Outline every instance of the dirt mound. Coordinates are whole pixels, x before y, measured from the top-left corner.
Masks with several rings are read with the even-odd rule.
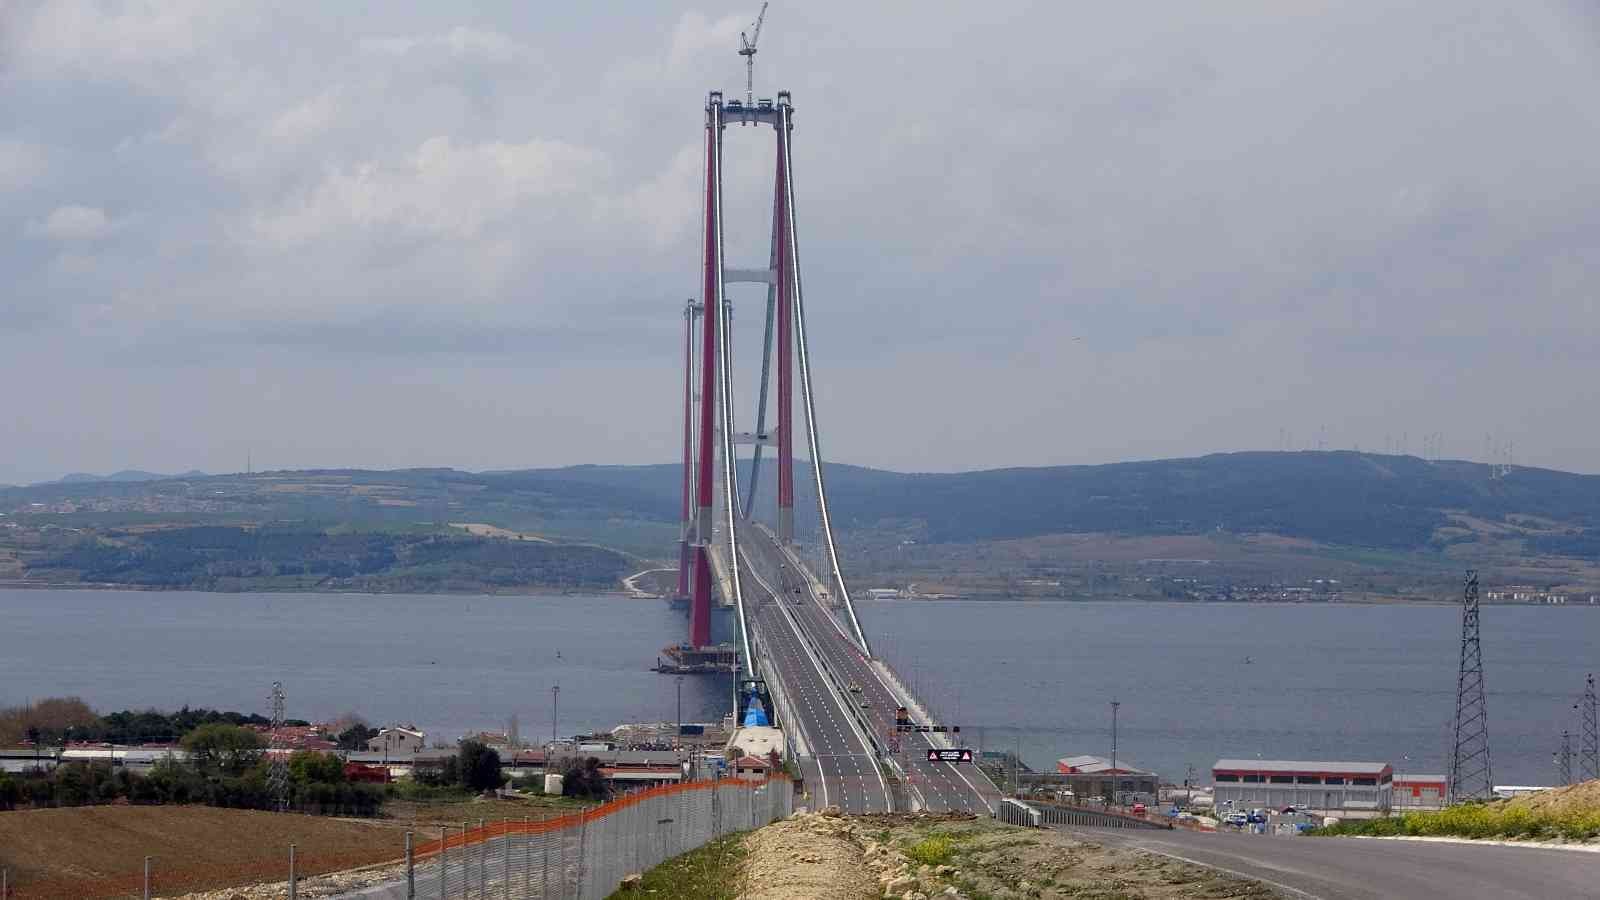
[[[1600,780],[1591,780],[1515,798],[1507,802],[1507,809],[1522,809],[1531,812],[1554,815],[1566,815],[1582,813],[1600,813]]]
[[[849,820],[840,816],[820,813],[798,815],[755,831],[746,840],[747,857],[742,897],[748,900],[860,900],[879,896],[876,884],[863,866],[863,850]]]
[[[957,900],[980,897],[1055,900],[1086,897],[1114,897],[1132,900],[1175,900],[1199,897],[1239,900],[1266,900],[1277,895],[1265,886],[1198,866],[1142,852],[1109,848],[1054,831],[1016,828],[965,814],[882,814],[847,817],[826,813],[799,815],[755,832],[746,839],[747,859],[739,897],[743,900]]]

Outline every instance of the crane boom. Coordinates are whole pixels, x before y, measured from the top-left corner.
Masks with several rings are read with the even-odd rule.
[[[742,30],[740,34],[741,49],[737,52],[746,59],[747,75],[746,104],[753,105],[753,60],[757,50],[757,44],[769,2],[763,2],[762,7],[748,37]]]
[[[754,26],[752,35],[750,41],[750,48],[754,51],[764,20],[765,12],[767,11],[768,3],[764,2]]]

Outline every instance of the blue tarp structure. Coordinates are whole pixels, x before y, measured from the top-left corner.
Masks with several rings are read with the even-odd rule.
[[[757,693],[751,690],[747,701],[747,705],[742,726],[751,726],[768,727],[770,723],[765,711],[761,708]]]

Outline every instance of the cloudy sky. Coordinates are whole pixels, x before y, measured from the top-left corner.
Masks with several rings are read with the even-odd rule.
[[[1595,340],[1600,337],[1600,19],[1589,0],[1136,3],[891,3],[776,2],[758,56],[758,93],[794,92],[800,237],[826,456],[910,471],[1085,462],[1296,446],[1422,449],[1432,433],[1446,456],[1482,458],[1487,435],[1514,444],[1517,463],[1599,472]],[[268,467],[441,465],[475,469],[675,458],[681,302],[696,291],[698,152],[704,91],[742,85],[737,35],[759,6],[642,4],[0,0],[0,375],[5,383],[0,482],[26,482],[83,470]],[[734,129],[728,147],[730,262],[765,259],[771,135]],[[757,354],[758,295],[735,294],[743,371]]]

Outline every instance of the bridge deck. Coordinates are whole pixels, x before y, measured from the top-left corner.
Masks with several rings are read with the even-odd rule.
[[[794,571],[802,562],[783,551],[769,531],[757,526],[741,530],[741,548],[754,577],[754,589],[746,592],[746,604],[756,610],[752,629],[765,646],[783,647],[772,661],[786,688],[793,678],[803,684],[812,704],[799,712],[808,737],[813,730],[839,732],[842,702],[855,705],[849,715],[881,745],[886,747],[894,726],[895,710],[903,699],[856,646],[817,597],[810,573]],[[926,750],[940,745],[937,737],[925,734],[902,735],[903,753],[893,758],[904,774],[906,791],[918,807],[937,811],[958,810],[986,813],[992,810],[1000,795],[992,783],[973,765],[927,762]],[[847,691],[849,685],[860,687],[860,694]]]

